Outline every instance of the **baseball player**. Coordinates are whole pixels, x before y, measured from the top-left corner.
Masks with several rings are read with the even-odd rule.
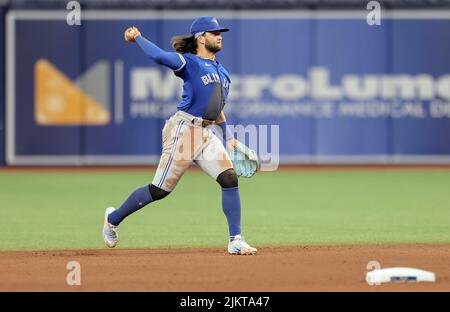
[[[194,20],[190,28],[190,35],[172,37],[172,44],[176,52],[166,52],[142,36],[137,27],[130,27],[125,32],[125,41],[136,42],[144,53],[159,64],[166,66],[173,70],[174,74],[184,81],[182,100],[177,107],[177,112],[167,120],[162,132],[162,154],[152,184],[136,188],[119,208],[110,207],[106,208],[102,233],[106,245],[111,248],[115,247],[118,241],[117,227],[126,217],[150,203],[164,198],[170,194],[185,171],[193,162],[218,182],[222,189],[222,207],[228,223],[229,231],[228,253],[239,255],[254,255],[258,250],[245,242],[241,235],[241,215],[240,196],[238,186],[238,175],[223,143],[232,151],[232,156],[239,152],[245,155],[250,162],[236,162],[240,175],[251,176],[257,169],[255,153],[236,140],[228,127],[223,110],[229,90],[231,81],[228,72],[216,59],[216,53],[222,49],[222,33],[230,30],[220,26],[215,17],[203,16]],[[221,131],[213,133],[211,125],[217,125]]]

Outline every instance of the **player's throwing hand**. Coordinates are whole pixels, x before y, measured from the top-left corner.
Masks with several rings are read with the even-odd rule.
[[[140,35],[141,35],[140,31],[136,27],[132,26],[134,27],[129,27],[125,32],[124,36],[126,41],[131,42],[135,42],[136,38]]]

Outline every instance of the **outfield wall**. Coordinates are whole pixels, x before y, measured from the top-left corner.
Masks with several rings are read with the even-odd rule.
[[[4,32],[4,9],[0,6],[0,48],[0,166],[5,163],[5,118],[4,120],[5,108],[4,77],[5,73],[4,66],[5,62],[4,53],[4,37],[5,39]]]
[[[268,131],[279,125],[280,138],[279,149],[281,163],[301,164],[318,163],[450,163],[450,61],[450,40],[450,11],[391,11],[385,14],[380,26],[367,26],[365,11],[231,11],[201,12],[215,16],[232,31],[224,35],[224,50],[217,56],[232,75],[231,93],[225,110],[230,124],[256,125],[259,136],[264,131],[259,125],[268,125]],[[186,33],[192,20],[199,12],[157,11],[90,11],[82,14],[82,26],[69,26],[66,22],[66,11],[9,11],[7,19],[7,144],[6,155],[8,164],[153,164],[158,161],[161,145],[161,130],[165,119],[173,113],[180,98],[181,81],[168,70],[147,59],[137,46],[123,42],[123,30],[130,25],[138,26],[144,35],[163,48],[168,49],[171,36]]]

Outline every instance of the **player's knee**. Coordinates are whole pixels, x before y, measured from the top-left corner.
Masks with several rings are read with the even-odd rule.
[[[149,188],[151,196],[154,201],[159,200],[164,198],[171,193],[157,187],[150,183]]]
[[[231,169],[226,170],[220,174],[219,175],[216,180],[220,185],[223,188],[228,188],[237,187],[238,185],[238,178],[236,173],[234,169],[230,168]]]

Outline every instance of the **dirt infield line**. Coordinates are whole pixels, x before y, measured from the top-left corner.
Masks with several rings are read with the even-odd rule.
[[[446,291],[450,291],[450,269],[447,262],[450,257],[450,244],[440,245],[409,245],[330,246],[268,247],[260,249],[260,253],[255,256],[228,256],[224,249],[213,248],[153,249],[128,250],[124,249],[108,250],[24,251],[0,253],[0,291],[246,291]],[[370,286],[365,282],[368,261],[378,261],[382,267],[415,267],[435,272],[437,277],[436,283],[401,283]],[[69,272],[66,267],[68,261],[78,261],[81,269],[81,286],[67,286],[66,277]]]

